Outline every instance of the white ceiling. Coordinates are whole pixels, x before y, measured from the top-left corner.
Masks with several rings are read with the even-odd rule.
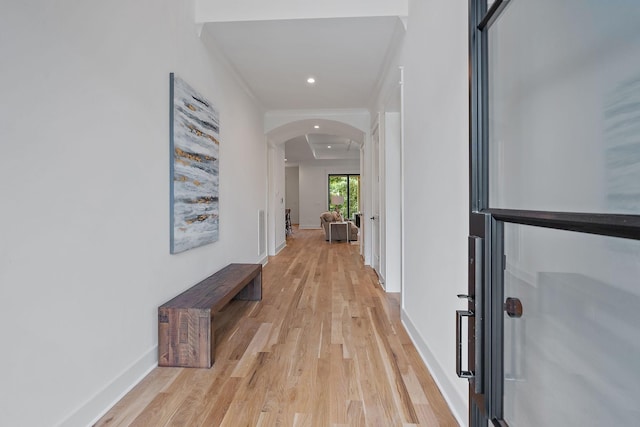
[[[306,136],[307,140],[315,159],[327,160],[342,159],[359,159],[360,145],[356,143],[348,138],[339,136],[323,134],[307,134]]]
[[[317,160],[355,159],[359,159],[360,153],[360,145],[356,142],[346,137],[324,134],[317,134],[312,133],[292,138],[285,143],[285,156],[287,160],[287,164],[297,164]]]
[[[359,18],[338,18],[206,23],[203,29],[205,41],[212,42],[214,48],[224,56],[265,110],[301,110],[352,109],[368,108],[372,104],[389,58],[398,47],[405,28],[399,17],[363,17]],[[285,154],[289,164],[322,159],[359,159],[359,145],[344,136],[323,134],[319,131],[294,138],[285,144]],[[313,86],[306,82],[311,75],[317,80]]]
[[[306,162],[311,161],[315,159],[310,147],[306,139],[306,135],[304,135],[288,140],[285,144],[285,156],[287,164],[291,165],[292,164],[296,165],[302,162]]]
[[[206,23],[203,30],[229,62],[266,110],[327,109],[366,108],[370,106],[387,62],[387,57],[393,53],[397,47],[404,28],[399,17],[363,17],[359,18],[337,18]],[[305,82],[309,76],[314,76],[317,82],[314,86]]]

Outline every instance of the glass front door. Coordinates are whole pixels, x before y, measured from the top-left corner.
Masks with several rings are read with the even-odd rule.
[[[470,426],[572,426],[637,425],[640,414],[635,398],[640,392],[640,278],[640,40],[640,2],[627,0],[602,1],[598,0],[472,0],[470,9],[471,89],[470,235],[483,238],[482,274],[469,277],[469,365]],[[482,277],[482,286],[470,286]],[[470,266],[476,257],[470,249]]]

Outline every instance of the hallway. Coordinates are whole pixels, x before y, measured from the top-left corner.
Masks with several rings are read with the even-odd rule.
[[[384,294],[377,284],[375,273],[363,264],[356,244],[326,243],[322,230],[297,230],[287,241],[287,247],[277,256],[271,257],[263,272],[263,299],[260,303],[233,300],[216,320],[216,360],[212,369],[156,368],[104,416],[98,421],[97,426],[385,426],[454,426],[458,425],[400,322],[398,294]]]

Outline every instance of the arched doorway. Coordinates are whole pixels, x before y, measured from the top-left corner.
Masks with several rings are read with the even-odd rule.
[[[302,136],[312,147],[315,141],[323,141],[323,137],[329,136],[349,141],[351,150],[355,151],[357,155],[355,163],[357,171],[366,183],[367,167],[363,153],[370,119],[368,111],[358,111],[345,114],[326,113],[310,114],[267,113],[265,120],[266,137],[268,145],[268,168],[269,172],[268,195],[268,249],[270,256],[278,253],[286,244],[284,221],[286,205],[285,170],[286,164],[284,152],[286,143]],[[301,212],[301,226],[311,228],[319,224],[318,215],[327,208],[325,201],[329,198],[327,194],[316,192],[313,196],[313,206],[306,204],[307,215]],[[309,179],[317,181],[323,180],[328,182],[316,182],[317,186],[327,191],[329,175],[333,173],[355,172],[351,170],[321,166],[314,171],[315,175]],[[368,212],[366,192],[366,184],[364,184],[361,208],[362,212]],[[361,242],[361,253],[366,257],[367,236],[363,234]],[[316,157],[330,165],[329,159],[316,148]]]

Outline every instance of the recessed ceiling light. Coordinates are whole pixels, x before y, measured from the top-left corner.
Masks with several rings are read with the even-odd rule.
[[[318,125],[314,125],[314,129],[319,129],[320,126]]]
[[[329,145],[326,147],[330,149],[331,147],[331,145]]]
[[[312,84],[314,84],[316,81],[314,77],[310,77],[307,79],[307,83]]]
[[[288,159],[286,158],[284,160],[286,163]]]

